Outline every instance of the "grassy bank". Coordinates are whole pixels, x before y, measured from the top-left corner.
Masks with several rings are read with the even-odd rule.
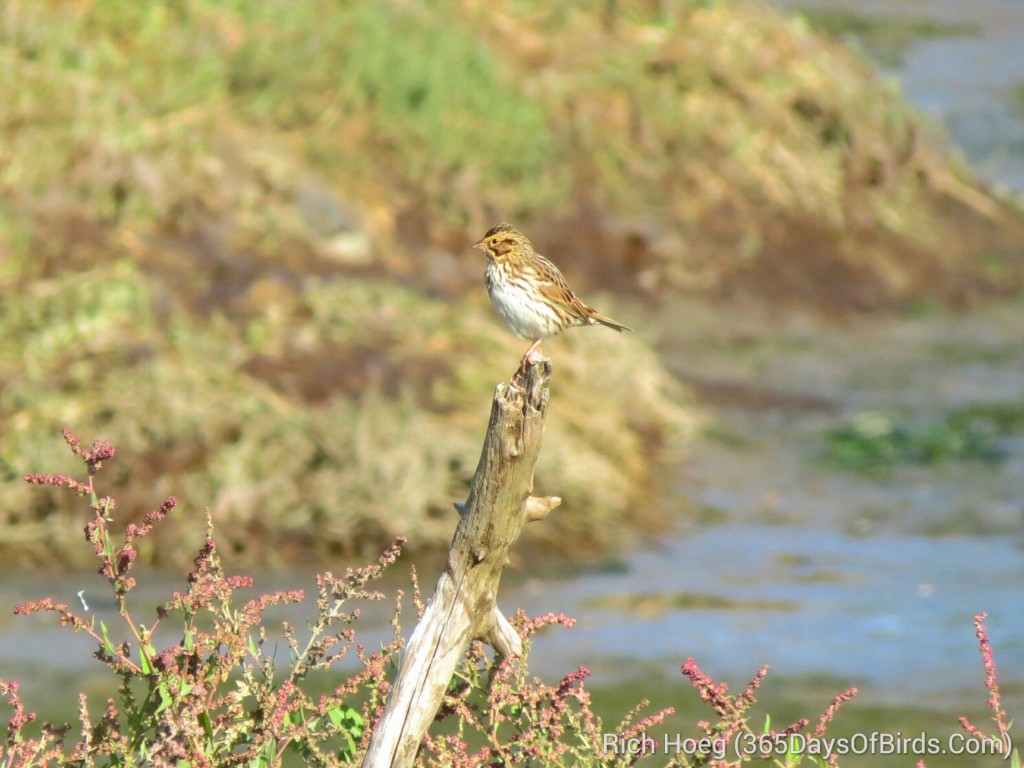
[[[237,555],[280,564],[313,547],[321,556],[357,549],[401,533],[421,547],[448,542],[453,524],[452,501],[464,499],[478,457],[494,383],[511,374],[521,348],[488,318],[480,300],[465,306],[439,301],[380,278],[309,279],[302,288],[263,301],[264,314],[243,320],[215,311],[204,321],[191,316],[171,297],[161,297],[137,264],[126,260],[35,282],[33,293],[10,298],[0,336],[25,344],[5,344],[0,363],[7,383],[3,400],[10,428],[0,454],[11,482],[5,503],[7,547],[26,559],[66,558],[80,539],[80,526],[53,509],[57,496],[32,494],[10,476],[60,462],[59,425],[82,424],[123,446],[124,463],[114,461],[129,519],[140,516],[174,487],[194,513],[209,505]],[[569,535],[601,549],[613,534],[612,516],[630,514],[645,498],[651,450],[686,431],[690,418],[680,405],[680,391],[641,342],[613,337],[568,338],[557,366],[558,415],[551,423],[538,483],[569,498],[575,511],[545,532],[554,542]],[[142,554],[155,560],[174,556],[176,544],[165,537]],[[607,407],[609,392],[629,401]]]
[[[4,556],[30,562],[66,558],[79,527],[53,497],[30,496],[17,479],[60,457],[59,426],[116,442],[133,460],[118,468],[118,497],[138,517],[174,488],[188,509],[211,506],[236,555],[271,563],[313,551],[327,556],[408,535],[414,547],[445,543],[452,528],[450,501],[461,498],[477,457],[492,386],[508,376],[523,345],[508,338],[482,296],[480,256],[465,247],[499,218],[518,221],[600,309],[618,318],[615,298],[600,288],[675,301],[686,291],[756,294],[765,299],[851,309],[908,306],[924,297],[953,302],[1020,290],[1021,266],[1012,247],[1024,231],[1017,213],[979,188],[866,65],[807,26],[751,5],[693,2],[678,7],[414,0],[392,4],[107,0],[78,3],[10,1],[0,13],[0,104],[0,285],[5,297],[0,323],[0,461],[7,490],[0,512]],[[641,330],[630,337],[580,330],[555,343],[555,404],[538,485],[567,499],[555,523],[537,534],[603,548],[625,524],[650,520],[657,482],[651,459],[687,434],[694,417]],[[182,556],[172,534],[141,554],[154,561]]]

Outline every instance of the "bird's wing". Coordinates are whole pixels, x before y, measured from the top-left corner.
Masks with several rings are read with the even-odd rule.
[[[561,272],[554,264],[541,255],[537,254],[538,266],[535,271],[537,276],[538,289],[542,295],[550,301],[573,315],[585,319],[591,314],[589,308],[575,296]]]

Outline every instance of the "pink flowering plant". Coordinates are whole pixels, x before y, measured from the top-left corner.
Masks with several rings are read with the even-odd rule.
[[[1010,758],[1011,768],[1021,768],[1021,760],[1019,750],[1013,748],[1009,732],[1010,724],[1008,715],[1002,704],[1002,697],[994,653],[985,624],[988,614],[982,613],[974,616],[974,624],[985,674],[985,685],[989,693],[987,705],[992,712],[992,719],[995,729],[987,733],[964,716],[960,717],[959,721],[964,731],[979,740],[1001,745],[1002,749],[1001,754]]]
[[[405,540],[399,538],[370,566],[317,576],[316,616],[301,633],[287,620],[271,630],[264,613],[271,607],[305,600],[303,590],[278,591],[245,600],[237,592],[252,585],[252,578],[225,574],[209,520],[184,592],[176,592],[145,621],[131,603],[138,544],[176,510],[174,497],[116,535],[113,498],[98,495],[93,481],[105,462],[116,456],[111,444],[97,440],[88,450],[66,429],[63,438],[87,469],[84,481],[65,475],[26,475],[29,483],[64,488],[89,499],[90,516],[84,532],[114,597],[120,623],[115,628],[49,598],[15,606],[15,614],[53,613],[61,625],[89,635],[98,646],[93,655],[117,678],[117,692],[97,710],[84,693],[78,696],[78,726],[38,723],[21,698],[19,682],[0,679],[0,699],[11,710],[0,748],[0,768],[47,766],[241,766],[267,768],[285,765],[358,766],[384,708],[403,641],[400,623],[403,592],[394,593],[393,636],[373,653],[356,642],[357,601],[388,599],[372,586],[399,557]],[[852,688],[835,697],[812,728],[805,717],[781,729],[753,726],[757,692],[769,669],[763,666],[742,692],[733,695],[689,658],[681,669],[714,717],[697,722],[693,742],[707,747],[668,754],[648,733],[665,727],[673,707],[648,714],[649,702],[642,701],[611,729],[594,713],[585,680],[591,673],[583,666],[550,685],[528,674],[527,658],[535,633],[548,626],[572,627],[573,619],[553,614],[531,619],[521,612],[512,621],[523,640],[524,654],[517,659],[493,657],[482,643],[472,643],[448,688],[431,733],[425,737],[416,764],[425,768],[478,768],[501,765],[625,768],[641,762],[678,768],[730,768],[753,762],[780,766],[837,766],[838,758],[798,753],[796,734],[823,738],[842,705],[857,693]],[[981,614],[975,619],[995,728],[993,734],[1009,746],[1009,720],[1002,706],[994,657]],[[773,750],[732,754],[723,747],[745,737],[757,738]],[[275,659],[276,637],[282,637],[289,650],[287,663]],[[355,670],[344,677],[338,665],[348,655],[356,656]],[[418,583],[411,571],[412,602],[423,615]],[[961,726],[973,736],[987,735],[964,717]],[[1010,765],[1021,767],[1016,750]]]
[[[552,685],[530,676],[525,662],[535,632],[549,625],[572,627],[575,621],[559,613],[529,619],[521,610],[511,621],[523,640],[524,654],[520,659],[490,659],[483,644],[475,641],[451,682],[437,718],[454,722],[454,732],[441,736],[427,736],[420,754],[420,764],[434,768],[480,768],[497,765],[572,766],[626,766],[635,763],[634,757],[602,750],[602,737],[606,730],[591,708],[590,694],[583,685],[590,671],[581,666]],[[614,730],[631,737],[661,723],[675,710],[668,708],[643,718],[638,716],[649,704],[641,701]],[[470,742],[481,745],[472,749]]]
[[[304,600],[303,590],[273,592],[242,603],[234,593],[253,584],[251,577],[225,575],[208,517],[206,538],[187,577],[188,590],[172,594],[147,624],[132,612],[129,599],[136,582],[132,574],[139,540],[150,534],[177,506],[173,496],[143,518],[142,524],[129,524],[120,538],[113,533],[115,500],[98,494],[93,481],[102,464],[116,455],[112,446],[100,440],[84,450],[78,438],[65,429],[64,440],[87,467],[85,482],[63,475],[27,475],[27,482],[66,488],[89,499],[91,514],[84,533],[112,590],[122,625],[119,633],[97,618],[86,618],[67,605],[48,598],[16,606],[15,614],[55,613],[61,625],[89,634],[98,644],[94,657],[105,664],[120,681],[116,697],[109,698],[99,715],[93,713],[85,696],[80,695],[78,736],[70,738],[70,726],[42,725],[39,736],[30,736],[25,727],[36,718],[25,710],[17,683],[0,679],[0,691],[13,711],[0,752],[0,765],[6,768],[50,765],[279,766],[286,752],[297,753],[308,765],[349,765],[363,745],[367,720],[378,712],[388,691],[386,679],[402,641],[397,631],[400,602],[396,608],[395,637],[374,654],[355,644],[354,624],[360,611],[346,607],[355,600],[383,600],[384,594],[368,587],[399,557],[403,541],[395,541],[372,566],[348,570],[340,578],[326,572],[318,577],[317,615],[304,642],[288,621],[280,629],[291,652],[287,669],[277,667],[262,615],[272,606]],[[333,667],[355,648],[360,670],[326,694],[313,695],[306,682],[315,672]],[[156,634],[174,637],[174,643],[157,649]]]

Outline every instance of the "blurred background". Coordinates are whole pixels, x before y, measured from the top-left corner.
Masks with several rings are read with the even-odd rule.
[[[18,669],[52,690],[90,685],[83,669],[51,661],[66,639],[36,619],[13,622],[11,605],[46,593],[72,603],[79,588],[102,595],[82,539],[83,505],[20,481],[25,472],[77,472],[58,431],[113,441],[119,454],[100,474],[100,490],[118,498],[118,524],[136,521],[172,493],[183,502],[141,555],[174,589],[203,535],[203,508],[211,509],[228,569],[259,573],[258,588],[308,581],[316,568],[357,562],[401,533],[432,586],[479,453],[494,384],[508,378],[524,348],[497,320],[482,285],[483,256],[467,247],[499,220],[517,223],[593,306],[637,329],[633,335],[576,329],[544,345],[555,364],[553,399],[536,489],[566,498],[555,516],[525,532],[501,604],[580,617],[578,628],[544,636],[538,671],[555,674],[586,664],[610,708],[646,697],[678,706],[690,693],[676,676],[686,656],[741,687],[762,662],[774,665],[765,696],[810,717],[847,683],[862,686],[848,725],[956,730],[956,714],[984,719],[985,690],[970,617],[986,610],[1010,705],[1024,706],[1023,530],[1024,517],[1024,0],[779,0],[774,4],[694,0],[291,2],[284,0],[7,0],[0,8],[0,567],[0,676]]]

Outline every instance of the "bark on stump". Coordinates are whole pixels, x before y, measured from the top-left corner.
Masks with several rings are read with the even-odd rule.
[[[403,768],[413,764],[423,738],[435,716],[456,667],[469,641],[479,638],[485,640],[502,656],[517,656],[522,652],[521,639],[495,604],[499,583],[510,550],[526,522],[542,519],[562,501],[557,497],[532,497],[533,475],[540,449],[548,402],[551,368],[550,359],[537,356],[525,361],[509,384],[499,384],[495,392],[490,419],[480,459],[466,503],[455,505],[461,517],[455,532],[445,568],[419,622],[407,644],[393,688],[362,763],[363,768]]]

